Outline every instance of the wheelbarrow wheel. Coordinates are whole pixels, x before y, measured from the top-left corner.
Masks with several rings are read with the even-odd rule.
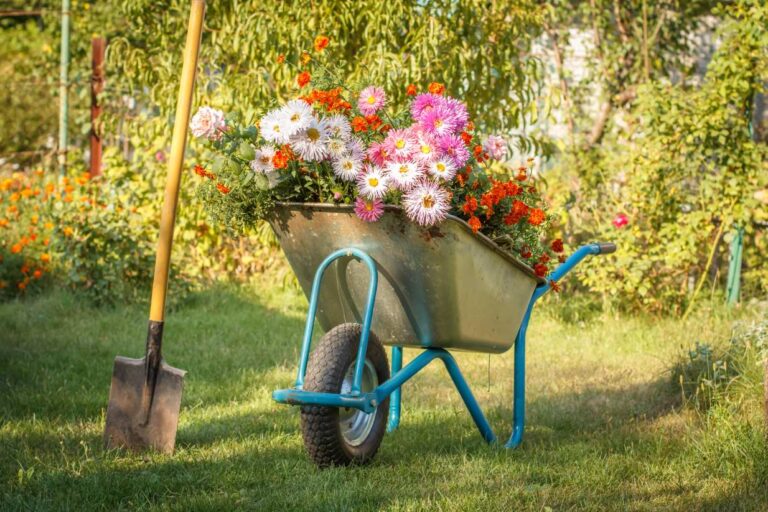
[[[389,398],[378,405],[374,412],[368,414],[353,408],[342,408],[319,406],[301,406],[301,422],[304,444],[312,460],[320,467],[338,466],[367,463],[373,458],[379,447],[385,433]],[[335,327],[324,335],[309,359],[304,389],[310,391],[332,393],[349,393],[353,378],[360,336],[362,329],[359,324],[347,323]],[[371,391],[389,378],[389,369],[386,352],[374,334],[370,333],[361,387],[363,392]]]

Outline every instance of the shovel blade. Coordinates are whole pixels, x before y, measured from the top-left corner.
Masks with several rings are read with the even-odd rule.
[[[126,448],[132,451],[143,451],[149,449],[171,454],[174,450],[185,370],[178,369],[161,362],[158,369],[154,396],[148,418],[143,406],[142,399],[145,382],[145,359],[134,359],[117,356],[115,360],[106,419],[104,438],[106,448]]]

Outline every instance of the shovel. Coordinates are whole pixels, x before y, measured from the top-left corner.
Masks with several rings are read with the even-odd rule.
[[[185,371],[169,366],[163,361],[161,352],[165,306],[171,249],[183,158],[185,147],[205,6],[205,0],[192,0],[173,135],[163,207],[161,212],[160,231],[154,272],[145,358],[135,359],[117,356],[115,360],[106,419],[104,438],[107,449],[121,447],[136,451],[151,449],[165,453],[173,453]]]

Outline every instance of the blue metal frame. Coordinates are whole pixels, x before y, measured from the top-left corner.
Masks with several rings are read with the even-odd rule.
[[[334,252],[323,261],[316,272],[310,297],[309,308],[300,358],[299,370],[294,388],[274,391],[273,398],[276,402],[293,405],[317,405],[335,407],[355,408],[370,414],[388,397],[390,397],[387,431],[393,431],[399,426],[401,407],[401,386],[435,359],[441,360],[482,436],[489,443],[495,443],[497,439],[452,355],[443,348],[427,348],[406,365],[402,366],[403,348],[398,346],[392,347],[392,373],[390,378],[368,393],[361,393],[360,387],[378,281],[376,263],[364,252],[353,247]],[[324,272],[333,261],[343,257],[353,257],[367,264],[371,278],[356,364],[353,385],[349,393],[341,394],[304,391],[303,386],[309,354],[320,286]],[[514,362],[513,431],[504,447],[515,448],[522,442],[525,422],[525,345],[527,328],[535,302],[551,289],[551,282],[560,280],[587,256],[601,254],[600,244],[590,244],[581,247],[547,277],[546,282],[537,286],[529,303],[515,341]]]

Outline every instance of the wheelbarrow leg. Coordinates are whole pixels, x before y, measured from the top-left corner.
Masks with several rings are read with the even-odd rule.
[[[525,419],[525,353],[526,331],[533,303],[536,299],[535,297],[529,306],[517,335],[514,350],[514,385],[513,408],[513,430],[511,436],[505,445],[506,448],[515,448],[519,446],[523,438]]]
[[[388,432],[392,432],[398,428],[400,420],[401,408],[401,387],[399,387],[390,395],[389,414],[387,429]],[[393,375],[402,369],[402,355],[403,349],[399,346],[392,346],[392,364],[391,375]]]

